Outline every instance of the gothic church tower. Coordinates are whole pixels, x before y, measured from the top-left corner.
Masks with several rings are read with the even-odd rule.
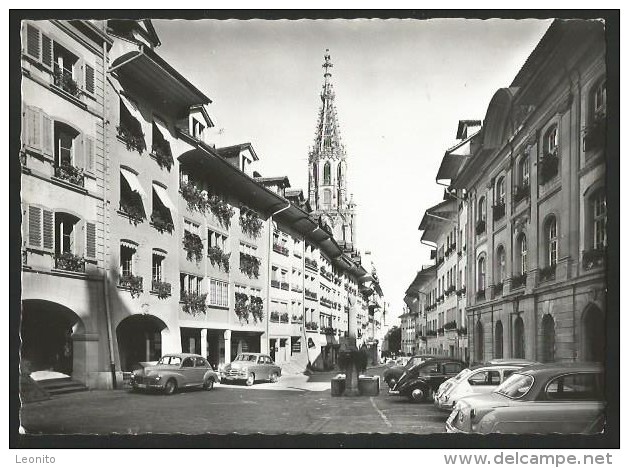
[[[333,66],[329,52],[326,48],[325,61],[322,66],[325,70],[323,88],[321,94],[322,103],[319,112],[314,144],[310,151],[309,158],[309,179],[308,186],[309,201],[315,216],[331,227],[335,240],[348,249],[355,248],[355,206],[351,196],[348,200],[347,183],[347,165],[345,149],[341,141],[340,133],[334,101],[335,96],[330,79],[332,75],[330,70]]]

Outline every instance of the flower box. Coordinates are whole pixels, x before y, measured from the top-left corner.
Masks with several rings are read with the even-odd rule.
[[[66,181],[72,184],[80,187],[84,187],[84,175],[82,169],[68,164],[64,164],[55,167],[54,170],[55,177]]]
[[[478,236],[484,233],[486,229],[486,222],[483,220],[478,220],[475,227],[475,232],[477,236]]]
[[[81,96],[82,92],[77,82],[73,78],[71,71],[64,70],[57,66],[55,66],[54,75],[54,84],[61,89],[66,92],[77,98]]]
[[[280,318],[280,316],[278,312],[276,311],[272,311],[270,314],[270,321],[274,323],[275,323],[279,322]]]
[[[230,255],[229,253],[225,254],[222,249],[216,246],[212,246],[208,248],[208,256],[212,265],[219,267],[217,268],[222,268],[225,272],[229,272],[229,261]]]
[[[203,256],[203,243],[201,239],[197,234],[186,231],[184,232],[183,247],[186,252],[186,256],[187,260],[191,261],[194,259],[198,263],[202,260]]]
[[[223,199],[217,195],[213,194],[208,197],[207,201],[207,205],[212,213],[218,220],[221,225],[225,228],[229,229],[231,225],[231,220],[235,212],[234,208],[228,203]]]
[[[593,249],[588,251],[583,252],[582,260],[583,268],[587,270],[604,266],[606,261],[606,249],[602,248],[597,249]]]
[[[287,313],[282,313],[280,316],[280,322],[283,323],[289,323],[289,314]]]
[[[459,336],[463,336],[467,335],[467,329],[466,327],[462,327],[462,328],[457,329],[457,332]]]
[[[240,321],[245,321],[248,323],[250,314],[248,304],[249,297],[247,294],[236,292],[235,295],[235,312],[238,317]]]
[[[289,283],[287,282],[281,282],[280,285],[280,289],[288,291],[289,289]]]
[[[606,119],[604,113],[600,113],[595,116],[593,123],[584,129],[583,145],[585,151],[591,151],[597,149],[604,148],[606,141]]]
[[[158,211],[154,211],[151,215],[151,222],[154,227],[161,233],[167,232],[171,233],[174,229],[174,225],[171,220],[167,219],[163,214]]]
[[[526,284],[527,275],[525,274],[520,274],[522,275],[517,275],[512,277],[511,282],[511,290],[524,287]]]
[[[294,315],[291,317],[291,321],[293,324],[297,324],[302,322],[303,318],[303,316],[300,316]]]
[[[513,199],[514,203],[518,203],[524,199],[530,197],[530,186],[529,183],[518,186],[517,184],[514,188],[513,195]]]
[[[550,281],[555,279],[556,268],[556,264],[552,264],[539,270],[539,274],[540,282]]]
[[[263,225],[262,221],[254,211],[246,207],[241,207],[241,213],[239,218],[239,222],[242,232],[253,238],[256,238],[260,236],[261,230]]]
[[[315,322],[307,322],[305,325],[306,330],[316,331],[318,328],[318,324]]]
[[[121,198],[120,203],[120,211],[129,217],[129,221],[136,225],[143,222],[146,217],[140,196],[138,195],[133,195],[126,198]]]
[[[205,213],[208,204],[204,192],[191,181],[185,182],[182,181],[180,184],[180,188],[179,190],[183,198],[186,200],[188,208],[192,211],[196,210],[202,213]]]
[[[182,291],[180,300],[183,305],[182,307],[184,312],[194,316],[206,312],[206,303],[207,293],[199,294],[189,293]]]
[[[172,287],[170,283],[156,280],[152,280],[152,285],[151,292],[157,294],[159,299],[164,299],[170,296],[171,294]]]
[[[63,252],[55,255],[55,268],[61,270],[84,273],[85,271],[85,259],[82,257],[74,254],[70,252]]]
[[[169,142],[161,141],[154,141],[153,143],[151,155],[154,157],[158,164],[162,168],[166,168],[170,172],[171,168],[174,163],[170,146]]]
[[[447,331],[451,330],[455,330],[457,329],[457,325],[456,321],[452,321],[445,323],[443,329]]]
[[[314,260],[307,258],[305,258],[305,266],[313,270],[317,270],[318,268],[317,262]]]
[[[141,155],[146,148],[146,144],[144,139],[144,135],[141,131],[135,130],[128,126],[122,124],[116,127],[118,134],[119,138],[124,142],[128,150],[133,150],[138,151]]]
[[[124,274],[119,279],[119,286],[130,291],[132,297],[139,297],[143,290],[143,278],[139,276],[135,276],[131,274]]]
[[[547,153],[540,159],[538,167],[540,184],[544,185],[549,182],[557,176],[558,172],[558,167],[559,159],[557,155],[557,149],[551,153]]]
[[[485,300],[486,298],[485,288],[481,290],[477,291],[476,297],[477,301]]]
[[[495,296],[502,295],[504,286],[504,282],[500,282],[494,285],[494,294]]]
[[[274,251],[283,255],[288,256],[289,254],[289,249],[281,245],[273,243],[273,249]]]
[[[240,254],[240,271],[242,272],[250,278],[254,277],[259,278],[260,259],[252,255],[242,252]]]

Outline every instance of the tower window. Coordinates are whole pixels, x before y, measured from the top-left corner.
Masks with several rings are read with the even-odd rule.
[[[324,166],[324,175],[323,173],[324,179],[324,184],[327,185],[331,184],[331,166],[329,162],[326,162]]]

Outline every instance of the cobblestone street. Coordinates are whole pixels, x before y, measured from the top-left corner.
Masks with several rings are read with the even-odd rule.
[[[277,384],[259,383],[251,387],[240,385],[217,385],[212,391],[190,390],[172,395],[133,393],[127,390],[85,392],[58,396],[48,401],[27,404],[21,410],[21,423],[28,434],[108,434],[181,433],[192,434],[215,433],[238,433],[245,434],[373,432],[382,433],[428,433],[443,432],[447,414],[439,412],[430,404],[412,404],[405,399],[387,395],[385,387],[377,397],[331,397],[329,378],[335,374],[317,374],[310,377],[300,375],[282,377]]]

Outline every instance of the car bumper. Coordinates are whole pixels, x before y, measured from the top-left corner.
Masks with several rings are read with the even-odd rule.
[[[161,382],[142,382],[140,383],[136,382],[132,382],[131,384],[134,390],[161,390],[164,388],[164,384]]]
[[[442,399],[443,398],[435,397],[434,402],[434,406],[441,410],[445,410],[450,411],[453,409],[453,405],[451,402],[447,402]]]
[[[388,392],[389,395],[395,396],[399,396],[401,395],[400,391],[391,389],[389,389]]]
[[[446,433],[456,433],[467,434],[468,432],[461,430],[452,425],[450,422],[446,422]]]

